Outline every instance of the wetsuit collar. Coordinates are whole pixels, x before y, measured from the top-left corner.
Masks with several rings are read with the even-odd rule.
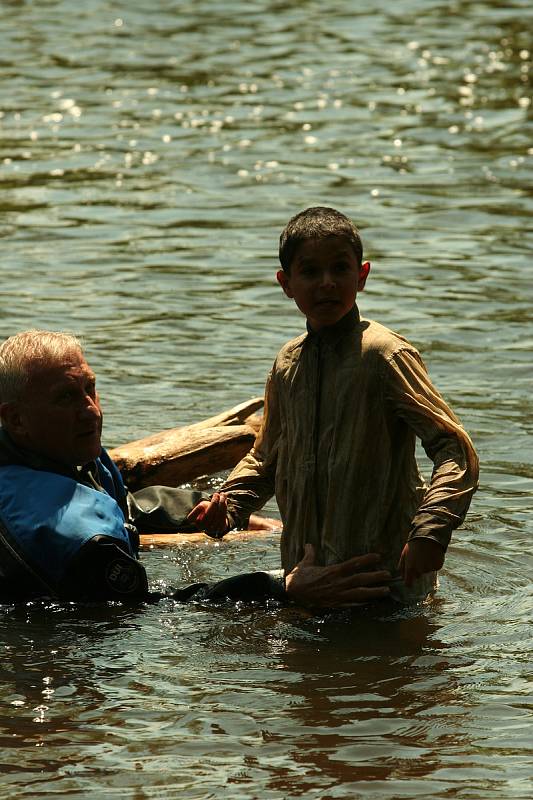
[[[14,443],[5,429],[0,428],[0,466],[15,464],[37,470],[51,472],[63,475],[82,483],[94,486],[95,482],[99,488],[97,463],[93,461],[80,468],[65,465],[25,449]]]

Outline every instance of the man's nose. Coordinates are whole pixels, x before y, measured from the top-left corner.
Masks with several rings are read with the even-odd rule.
[[[100,417],[101,413],[99,405],[97,398],[91,396],[91,395],[86,394],[83,398],[80,408],[80,412],[84,417],[89,418],[96,418]]]

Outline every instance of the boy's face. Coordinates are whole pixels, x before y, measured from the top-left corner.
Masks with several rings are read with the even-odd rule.
[[[297,306],[306,317],[312,329],[317,331],[324,327],[334,325],[353,308],[358,291],[363,290],[370,268],[370,262],[365,262],[360,265],[350,243],[341,237],[332,236],[325,239],[311,239],[304,242],[297,249],[288,274],[282,270],[278,271],[277,278],[286,295],[295,300]]]

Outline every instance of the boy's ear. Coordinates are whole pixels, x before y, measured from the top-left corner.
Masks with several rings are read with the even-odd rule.
[[[19,434],[25,430],[23,420],[17,402],[6,402],[1,404],[0,405],[0,420],[8,432],[15,435]]]
[[[290,298],[294,296],[290,287],[290,278],[284,270],[279,270],[276,274],[277,281],[281,286],[285,294]]]
[[[367,278],[370,271],[371,265],[369,261],[362,263],[359,270],[358,287],[357,286],[358,291],[362,291],[364,289]]]

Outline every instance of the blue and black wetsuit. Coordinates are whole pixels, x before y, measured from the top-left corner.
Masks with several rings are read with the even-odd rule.
[[[149,591],[145,569],[137,557],[139,541],[137,530],[160,533],[174,531],[190,532],[196,529],[185,519],[191,509],[202,497],[200,492],[163,487],[151,487],[132,494],[126,490],[119,471],[103,449],[98,459],[79,469],[71,469],[20,450],[0,428],[0,602],[46,596],[60,599],[89,601],[114,599],[130,601],[156,601],[163,596]],[[231,599],[251,600],[284,597],[283,587],[266,573],[249,573],[214,584],[196,584],[177,591],[173,596],[176,600],[204,599],[208,600]]]
[[[24,451],[14,445],[4,431],[0,431],[0,597],[4,599],[24,599],[35,596],[47,596],[70,599],[132,598],[141,597],[147,593],[146,573],[137,558],[138,536],[135,528],[129,521],[126,492],[120,474],[104,450],[96,461],[79,470],[66,468]]]

